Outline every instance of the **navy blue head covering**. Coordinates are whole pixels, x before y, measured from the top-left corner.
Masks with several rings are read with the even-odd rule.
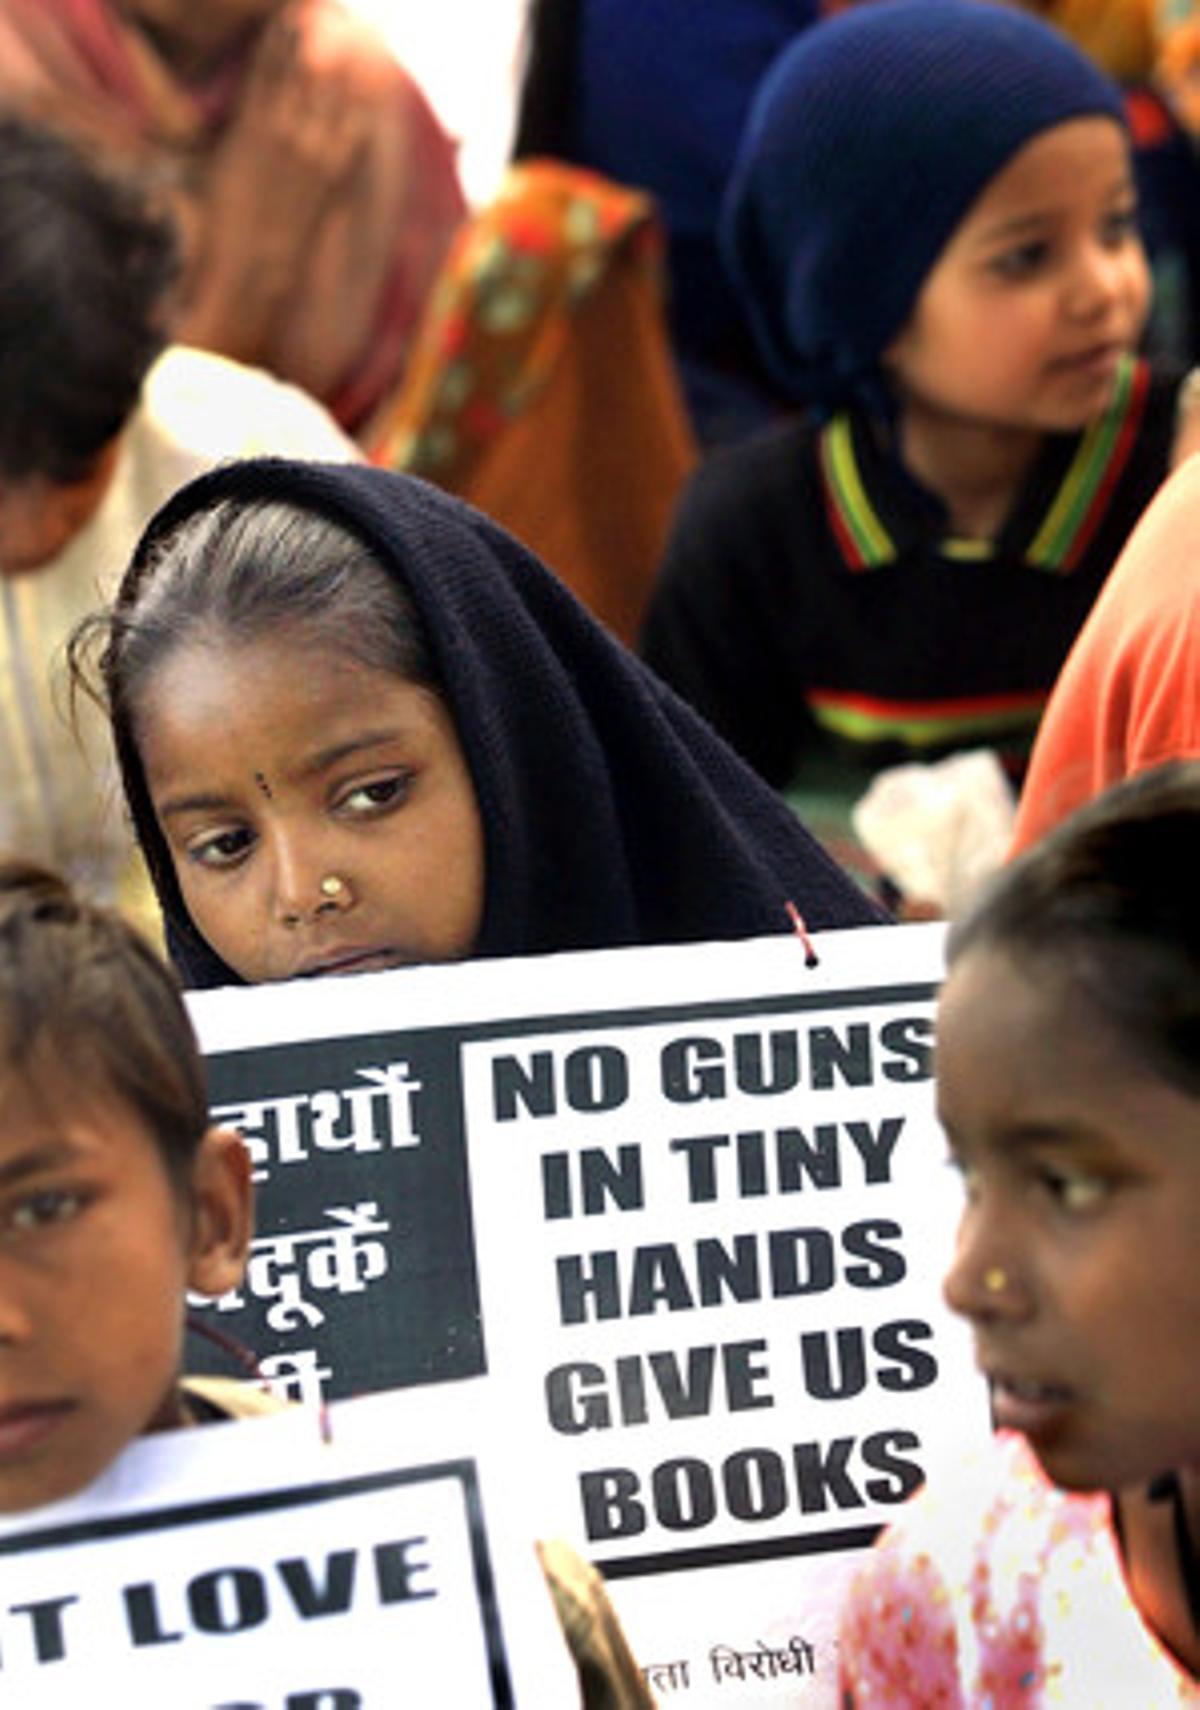
[[[986,185],[1024,145],[1050,126],[1098,114],[1125,123],[1117,87],[1058,30],[1022,12],[990,0],[870,0],[802,33],[774,62],[757,91],[723,207],[721,245],[767,364],[787,394],[826,413],[856,399],[873,403],[881,393],[879,358],[901,329],[942,249]]]
[[[257,459],[222,466],[181,489],[150,521],[117,597],[117,608],[131,604],[165,537],[185,518],[218,502],[286,501],[346,526],[405,588],[423,624],[445,701],[453,717],[478,798],[485,835],[486,897],[477,955],[507,955],[620,945],[742,937],[790,929],[784,901],[791,898],[812,929],[861,925],[883,918],[777,798],[701,719],[599,625],[532,553],[483,515],[423,481],[373,468]],[[132,733],[118,716],[114,730],[128,803],[165,917],[170,954],[187,986],[241,983],[196,930],[184,906],[170,856],[151,806]]]

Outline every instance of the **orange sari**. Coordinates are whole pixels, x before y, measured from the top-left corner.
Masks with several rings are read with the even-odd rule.
[[[496,199],[465,225],[447,260],[415,346],[406,385],[367,449],[372,460],[427,478],[481,508],[533,548],[620,639],[632,644],[662,552],[675,500],[697,457],[663,315],[663,239],[651,199],[593,173],[544,159],[512,166]]]

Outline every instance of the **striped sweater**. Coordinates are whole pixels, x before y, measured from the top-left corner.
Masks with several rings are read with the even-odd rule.
[[[708,458],[684,494],[643,634],[643,655],[774,784],[787,784],[810,747],[833,745],[870,766],[984,744],[998,747],[1018,773],[1057,671],[1126,537],[1167,471],[1178,377],[1127,361],[1107,412],[1080,434],[1049,435],[1009,517],[995,540],[963,540],[947,534],[941,506],[896,463],[867,419],[845,412],[821,427],[793,421]]]

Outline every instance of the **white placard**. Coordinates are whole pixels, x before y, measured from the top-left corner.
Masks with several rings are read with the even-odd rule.
[[[574,1674],[525,1525],[507,1496],[507,1469],[472,1451],[477,1384],[424,1394],[400,1393],[335,1404],[323,1421],[304,1411],[142,1438],[85,1494],[0,1523],[0,1697],[24,1710],[77,1710],[88,1704],[176,1710],[410,1710],[419,1704],[483,1710],[577,1703]]]
[[[934,1115],[931,1048],[943,929],[913,925],[819,935],[814,969],[794,938],[472,964],[199,996],[193,1010],[218,1083],[237,1086],[234,1120],[262,1082],[283,1117],[255,1118],[268,1227],[261,1238],[257,1297],[221,1305],[228,1325],[254,1308],[278,1376],[336,1386],[363,1380],[353,1363],[360,1338],[383,1382],[432,1384],[478,1372],[513,1429],[513,1478],[526,1474],[532,1529],[571,1536],[603,1568],[638,1655],[664,1703],[834,1706],[836,1600],[857,1555],[929,1471],[988,1435],[986,1394],[972,1367],[968,1337],[940,1301],[959,1197]],[[350,1110],[352,1085],[375,1086],[378,1116],[368,1128]]]

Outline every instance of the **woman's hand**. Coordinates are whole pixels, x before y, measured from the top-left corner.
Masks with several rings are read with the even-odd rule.
[[[277,311],[292,291],[302,287],[306,256],[323,212],[351,173],[366,142],[370,104],[357,98],[355,62],[349,52],[339,52],[338,34],[310,26],[316,17],[302,0],[277,12],[262,32],[239,109],[218,144],[199,211],[192,287],[178,337],[248,362],[263,358]]]

